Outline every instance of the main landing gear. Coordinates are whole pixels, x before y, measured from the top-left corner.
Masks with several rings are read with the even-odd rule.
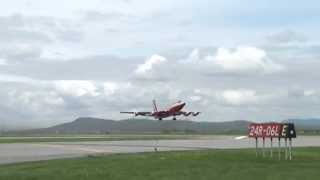
[[[176,117],[173,117],[174,122],[176,119],[177,121]]]

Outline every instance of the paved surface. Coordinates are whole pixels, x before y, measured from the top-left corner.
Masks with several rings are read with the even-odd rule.
[[[22,143],[0,144],[0,164],[4,164],[29,161],[45,160],[52,159],[78,157],[97,154],[126,153],[147,152],[154,151],[155,146],[160,151],[192,150],[203,149],[229,149],[250,148],[254,147],[254,140],[248,139],[235,140],[233,136],[209,136],[203,138],[191,140],[159,140],[121,141],[75,142],[63,142],[41,143]],[[310,146],[320,146],[320,136],[304,136],[293,140],[293,144],[295,147]],[[266,139],[266,146],[270,146],[270,141]],[[274,140],[274,147],[276,147],[278,142]],[[262,142],[260,139],[259,143],[261,146]],[[282,145],[285,143],[282,140]]]

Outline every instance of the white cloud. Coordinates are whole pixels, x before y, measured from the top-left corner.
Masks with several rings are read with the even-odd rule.
[[[28,83],[33,83],[37,81],[33,79],[25,76],[22,76],[10,74],[6,74],[0,73],[0,82],[13,82]]]
[[[200,95],[205,96],[205,97],[215,99],[216,103],[220,103],[230,105],[245,105],[253,103],[256,103],[259,99],[258,95],[257,95],[256,91],[249,89],[230,89],[218,90],[208,89],[204,88],[206,89],[195,89],[194,92],[196,95],[196,97]]]
[[[291,30],[287,30],[279,32],[267,36],[267,39],[272,43],[280,44],[295,43],[299,43],[307,41],[307,39],[304,35]]]
[[[288,96],[291,97],[300,98],[309,97],[314,98],[318,96],[319,95],[319,91],[314,89],[305,89],[297,87],[295,87],[291,89],[288,92]]]
[[[219,48],[217,52],[214,56],[210,56],[210,55],[205,58],[208,61],[213,63],[217,66],[221,68],[226,71],[237,72],[259,72],[270,73],[279,71],[284,70],[283,66],[274,62],[268,58],[266,53],[264,50],[254,47],[239,47],[233,51],[229,49],[225,48]]]
[[[81,80],[58,80],[53,82],[55,89],[64,94],[75,96],[82,96],[86,95],[93,96],[98,96],[99,94],[99,93],[96,86],[93,82],[89,81]]]
[[[197,95],[192,95],[194,96],[190,96],[189,99],[194,102],[201,101],[202,99],[202,97]]]
[[[187,63],[194,63],[199,61],[200,59],[199,49],[197,48],[193,49],[192,51],[188,57],[188,58],[180,62]]]
[[[201,56],[198,48],[193,49],[189,56],[184,59],[170,61],[170,65],[166,57],[158,55],[153,55],[142,64],[138,65],[134,72],[137,79],[141,80],[141,79],[145,80],[149,79],[163,81],[174,80],[173,78],[180,79],[188,76],[191,78],[198,75],[206,76],[209,74],[224,74],[237,73],[250,75],[255,74],[269,74],[285,70],[284,66],[275,62],[268,57],[266,52],[262,49],[254,47],[249,47],[241,46],[235,49],[219,48],[213,55],[209,54],[205,56]]]
[[[107,96],[114,94],[117,89],[119,88],[118,84],[114,82],[107,82],[103,83],[104,90],[104,94]]]
[[[304,93],[303,91],[304,96],[312,96],[316,95],[317,92],[314,90],[304,90]]]
[[[3,65],[7,65],[7,60],[2,58],[0,58],[0,66]]]
[[[32,91],[26,90],[11,90],[7,93],[6,102],[5,106],[18,110],[20,112],[25,112],[26,114],[30,114],[34,113],[38,116],[46,115],[50,113],[56,113],[55,111],[57,107],[62,107],[65,103],[64,99],[57,94],[56,92],[52,91],[44,91],[43,89],[39,89],[37,90]]]
[[[62,105],[64,104],[64,100],[63,98],[58,96],[56,93],[52,92],[50,93],[48,93],[50,94],[43,99],[43,100],[46,104],[55,105]]]
[[[39,58],[42,50],[38,47],[35,45],[31,43],[30,44],[26,44],[20,43],[21,44],[17,44],[11,45],[13,44],[7,44],[1,45],[0,52],[0,56],[8,60],[16,60],[21,62],[26,60],[37,59]]]
[[[243,105],[247,104],[256,103],[259,99],[259,98],[256,93],[256,92],[252,90],[241,89],[239,90],[226,90],[219,94],[223,100],[224,101],[228,104],[235,105]]]
[[[150,73],[155,67],[160,65],[168,61],[167,60],[165,57],[155,54],[156,55],[152,55],[149,59],[146,60],[144,64],[142,64],[138,65],[137,69],[135,71],[136,74],[142,75],[148,73]]]
[[[232,73],[261,73],[268,74],[277,72],[285,70],[284,66],[275,62],[268,57],[266,51],[262,49],[256,47],[244,46],[240,46],[235,49],[223,48],[218,48],[216,52],[205,56],[200,56],[200,51],[197,47],[190,53],[188,57],[184,59],[179,61],[181,63],[187,66],[189,65],[191,69],[211,73],[216,72],[225,73],[223,72]]]
[[[192,90],[195,95],[191,96],[190,97],[191,100],[196,101],[203,99],[208,99],[213,101],[213,103],[225,106],[245,106],[250,105],[255,106],[269,103],[272,99],[273,100],[285,97],[281,93],[277,92],[269,93],[258,92],[254,89],[246,89],[242,88],[236,89],[218,89],[203,88],[199,89]]]

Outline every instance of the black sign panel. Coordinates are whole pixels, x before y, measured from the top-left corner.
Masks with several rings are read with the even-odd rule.
[[[296,134],[295,127],[293,123],[287,123],[283,124],[282,128],[282,132],[281,136],[284,138],[296,138]]]

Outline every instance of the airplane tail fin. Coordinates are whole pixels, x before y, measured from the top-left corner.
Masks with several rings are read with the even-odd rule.
[[[153,100],[153,110],[154,112],[158,112],[157,105],[156,104],[156,100]]]

